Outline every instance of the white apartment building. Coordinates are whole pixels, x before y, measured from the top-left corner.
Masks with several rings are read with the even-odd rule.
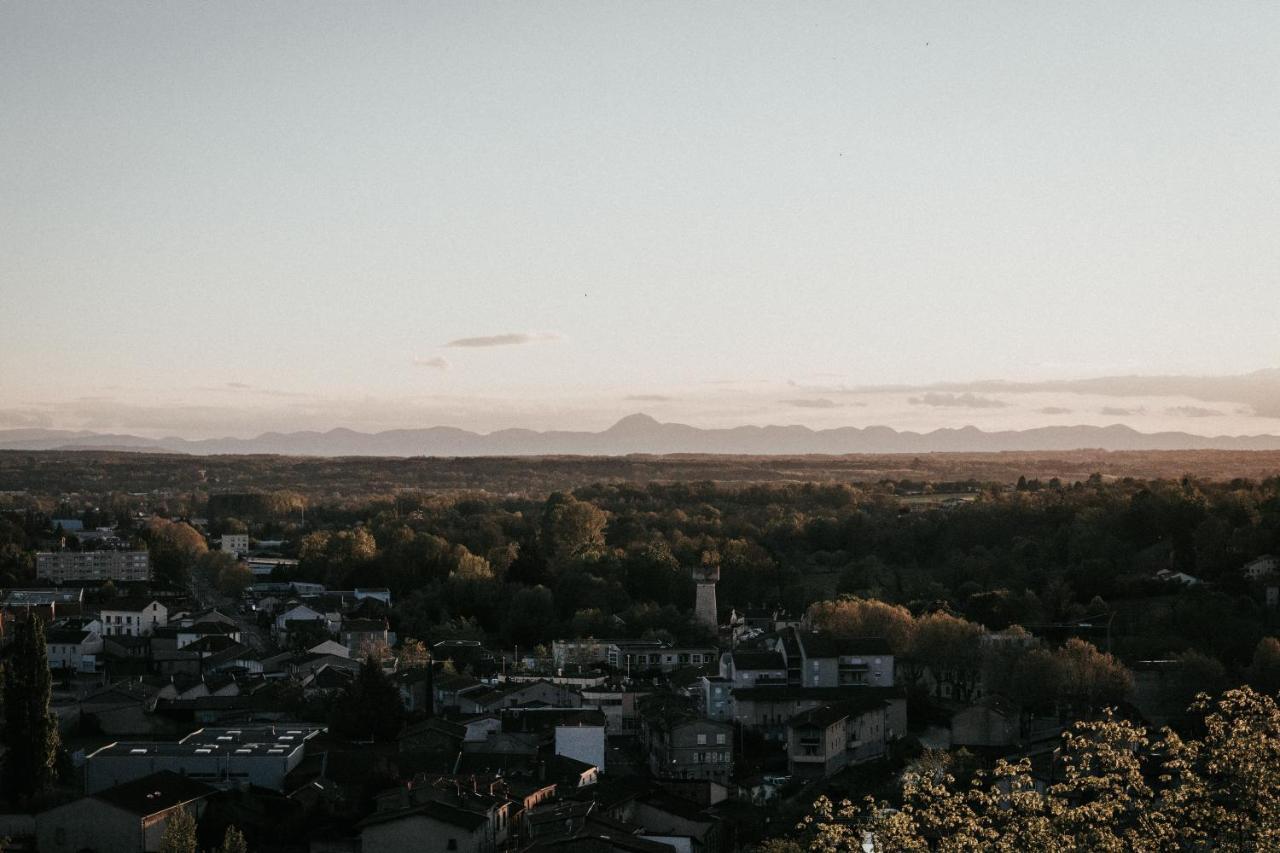
[[[249,550],[249,536],[246,534],[223,534],[221,538],[220,547],[221,551],[230,553],[234,556],[239,556],[245,553]]]
[[[103,636],[149,636],[155,628],[167,626],[168,609],[157,600],[146,598],[116,599],[104,605],[101,611],[101,621],[103,628]]]

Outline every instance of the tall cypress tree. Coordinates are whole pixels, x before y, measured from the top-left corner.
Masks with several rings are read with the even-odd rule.
[[[380,663],[371,655],[363,662],[355,681],[345,689],[336,702],[332,713],[331,726],[335,732],[354,739],[370,738],[381,741],[395,740],[403,725],[405,712],[398,688],[382,671]]]
[[[49,792],[56,781],[60,737],[56,719],[50,708],[52,677],[48,665],[44,621],[35,615],[16,625],[3,676],[4,710],[3,740],[6,747],[2,779],[5,795],[12,802],[24,802]]]

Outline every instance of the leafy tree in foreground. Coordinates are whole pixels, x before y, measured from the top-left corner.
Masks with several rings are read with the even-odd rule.
[[[50,709],[52,679],[48,664],[43,620],[36,615],[17,624],[4,671],[4,726],[3,739],[6,749],[3,778],[5,795],[13,802],[23,802],[47,793],[56,781],[56,770],[60,741],[56,718]]]
[[[1229,853],[1280,849],[1280,712],[1274,700],[1245,687],[1227,692],[1215,702],[1201,694],[1191,711],[1203,719],[1203,737],[1186,741],[1166,728],[1154,740],[1144,728],[1108,715],[1098,721],[1079,723],[1063,737],[1048,783],[1033,776],[1030,761],[999,762],[991,772],[979,772],[969,785],[959,785],[942,764],[906,774],[900,810],[870,799],[862,805],[821,799],[799,827],[803,847],[826,853],[889,851],[1184,851],[1212,849]],[[783,840],[761,849],[779,851],[795,849]]]

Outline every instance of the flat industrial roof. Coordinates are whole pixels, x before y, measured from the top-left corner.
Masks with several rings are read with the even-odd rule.
[[[248,726],[237,728],[207,728],[198,730],[175,742],[163,741],[123,741],[110,744],[94,752],[90,757],[143,756],[231,756],[252,757],[289,755],[325,729],[321,726],[302,724],[269,726]]]

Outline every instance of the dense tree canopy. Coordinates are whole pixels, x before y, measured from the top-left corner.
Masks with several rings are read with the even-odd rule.
[[[188,524],[181,522],[174,522],[159,517],[151,519],[144,533],[151,556],[153,574],[157,580],[179,587],[185,587],[189,581],[191,572],[198,558],[207,552],[207,544],[203,536]]]
[[[690,643],[706,638],[688,617],[695,593],[688,570],[709,558],[720,566],[720,609],[779,608],[795,614],[845,595],[876,603],[866,615],[850,615],[849,633],[885,635],[912,674],[909,643],[947,653],[930,674],[946,693],[966,696],[992,656],[974,653],[974,623],[992,634],[1018,625],[1044,641],[1046,655],[1074,636],[1126,660],[1175,660],[1192,651],[1220,664],[1231,678],[1251,665],[1260,639],[1280,633],[1280,619],[1239,568],[1253,557],[1280,551],[1280,479],[1223,481],[1118,479],[1092,475],[1069,481],[1027,474],[1013,489],[976,479],[951,482],[906,478],[902,466],[926,472],[940,460],[897,461],[899,479],[862,482],[790,483],[785,475],[813,470],[814,460],[795,460],[769,468],[722,460],[705,467],[723,481],[664,480],[663,472],[684,472],[693,461],[561,461],[547,470],[649,471],[651,483],[608,481],[557,491],[448,489],[434,492],[403,484],[421,470],[474,483],[479,471],[517,471],[500,460],[437,462],[366,460],[240,460],[230,468],[220,460],[171,462],[170,480],[205,484],[147,499],[151,510],[210,515],[213,530],[245,529],[256,538],[282,538],[282,555],[299,557],[299,567],[276,578],[316,581],[337,588],[387,586],[393,594],[392,630],[429,640],[472,635],[505,644],[545,643],[557,635],[663,636]],[[136,521],[137,495],[105,485],[100,493],[28,499],[24,509],[0,515],[0,576],[31,584],[30,545],[57,511],[114,521],[150,546],[159,577],[181,585],[199,561],[202,544],[188,525],[174,520]],[[1054,663],[1038,654],[1009,669],[1009,678],[1023,678]],[[58,473],[37,460],[14,464],[13,474],[31,479]],[[219,570],[212,583],[231,594],[248,578]],[[868,461],[827,460],[822,471],[845,470],[851,479]],[[1204,583],[1189,586],[1157,576],[1163,569],[1180,571]],[[778,479],[770,483],[732,482],[749,470]],[[243,491],[254,475],[264,484],[258,492]],[[1097,460],[1115,469],[1117,456]],[[1263,678],[1265,655],[1254,669]]]

